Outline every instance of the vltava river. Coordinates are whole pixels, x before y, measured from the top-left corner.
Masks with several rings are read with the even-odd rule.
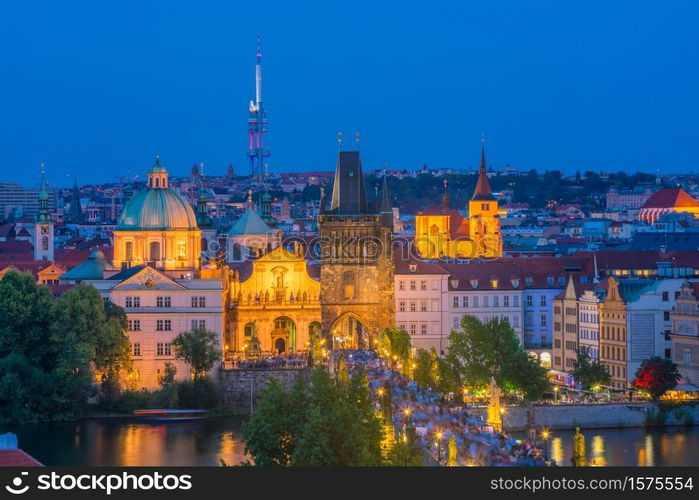
[[[138,422],[131,418],[88,419],[76,422],[28,425],[11,428],[0,428],[0,433],[9,431],[17,433],[20,446],[44,464],[51,466],[103,466],[116,465],[139,466],[179,466],[220,465],[222,458],[228,465],[237,465],[244,461],[244,444],[240,435],[241,417],[224,417],[178,423],[154,424]],[[678,427],[655,430],[645,428],[581,430],[585,436],[588,462],[592,465],[656,466],[699,465],[699,427]],[[570,465],[573,431],[554,431],[548,443],[548,454],[560,465]]]

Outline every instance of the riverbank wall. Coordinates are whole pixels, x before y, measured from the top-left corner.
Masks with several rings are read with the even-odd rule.
[[[507,407],[503,419],[503,426],[505,431],[522,431],[527,430],[530,424],[537,428],[547,428],[553,430],[573,429],[578,426],[582,428],[609,428],[642,427],[651,422],[657,425],[671,426],[684,425],[699,425],[699,404],[689,405],[668,409],[652,403],[611,403],[605,404],[545,405]],[[475,416],[486,418],[486,408],[473,408],[468,411]]]
[[[261,392],[273,377],[285,391],[290,391],[299,378],[308,379],[310,372],[310,368],[286,369],[242,369],[220,370],[219,379],[222,392],[223,404],[235,411],[249,413],[253,410],[260,396]]]

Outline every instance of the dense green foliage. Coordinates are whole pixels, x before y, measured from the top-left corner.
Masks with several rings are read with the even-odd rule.
[[[250,454],[256,466],[374,466],[382,464],[380,444],[382,436],[381,422],[375,413],[365,373],[357,373],[352,376],[348,384],[338,383],[322,368],[315,368],[308,383],[300,379],[291,392],[286,392],[273,379],[262,392],[260,399],[250,419],[243,427],[243,436],[246,442],[246,452]]]
[[[380,333],[379,340],[379,349],[383,356],[387,358],[391,366],[395,369],[400,362],[403,368],[403,373],[407,374],[409,370],[409,360],[411,348],[411,341],[410,336],[405,330],[397,328],[386,328]]]
[[[484,323],[472,316],[464,316],[461,323],[461,330],[452,332],[449,337],[450,343],[446,359],[463,383],[474,388],[485,388],[493,378],[498,386],[505,391],[522,393],[527,400],[539,400],[550,387],[546,370],[523,349],[514,331],[507,321],[496,318]]]
[[[94,382],[96,373],[102,381],[102,395],[110,399],[118,389],[118,372],[131,368],[124,311],[101,298],[97,290],[90,285],[78,285],[54,301],[47,287],[37,285],[31,275],[10,271],[0,281],[0,397],[0,422],[16,423],[73,418],[83,410],[89,397],[97,395],[100,389]]]
[[[196,329],[190,331],[182,332],[173,340],[172,345],[176,358],[184,361],[191,366],[193,375],[195,379],[200,379],[205,377],[208,372],[212,369],[216,361],[221,358],[221,352],[216,345],[216,333],[203,329]]]
[[[541,173],[531,170],[523,175],[496,175],[489,178],[493,191],[513,190],[513,202],[525,202],[534,208],[542,208],[552,201],[560,204],[577,203],[602,207],[604,202],[598,195],[612,188],[633,188],[641,184],[652,184],[656,180],[653,175],[644,173],[628,174],[622,171],[610,174],[608,179],[601,178],[598,173],[590,171],[571,177],[564,177],[560,171],[548,171]],[[444,188],[444,178],[425,174],[400,179],[391,176],[387,179],[392,198],[400,205],[402,212],[414,213],[441,199]],[[465,207],[473,194],[477,178],[475,170],[473,174],[452,174],[446,176],[448,193],[452,207]],[[369,174],[365,179],[368,187],[380,185],[382,180]],[[370,198],[375,194],[375,189],[367,189]],[[331,196],[329,187],[325,194]]]
[[[577,356],[575,368],[572,374],[575,381],[580,384],[581,388],[588,391],[593,389],[598,386],[609,385],[611,378],[605,367],[598,361],[593,361],[589,354],[588,348],[584,347],[580,347],[577,352]]]
[[[635,375],[634,385],[640,390],[648,394],[653,400],[657,400],[668,391],[676,386],[681,377],[676,364],[669,359],[657,357],[653,357],[643,361],[637,371]]]

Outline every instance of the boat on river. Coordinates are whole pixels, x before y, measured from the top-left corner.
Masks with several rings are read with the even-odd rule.
[[[166,423],[183,422],[202,419],[208,417],[208,410],[196,409],[143,409],[139,410],[134,410],[133,414],[138,417],[140,421],[158,423]]]

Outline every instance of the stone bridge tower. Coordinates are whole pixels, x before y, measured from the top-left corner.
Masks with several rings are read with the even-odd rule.
[[[383,184],[383,191],[375,204],[369,205],[367,201],[359,151],[340,151],[338,158],[330,207],[325,208],[322,201],[318,222],[321,245],[321,271],[320,276],[321,326],[322,334],[327,338],[331,337],[333,348],[375,348],[379,331],[395,325],[393,264],[391,243],[392,235],[392,218],[388,216],[391,210],[387,184]]]

